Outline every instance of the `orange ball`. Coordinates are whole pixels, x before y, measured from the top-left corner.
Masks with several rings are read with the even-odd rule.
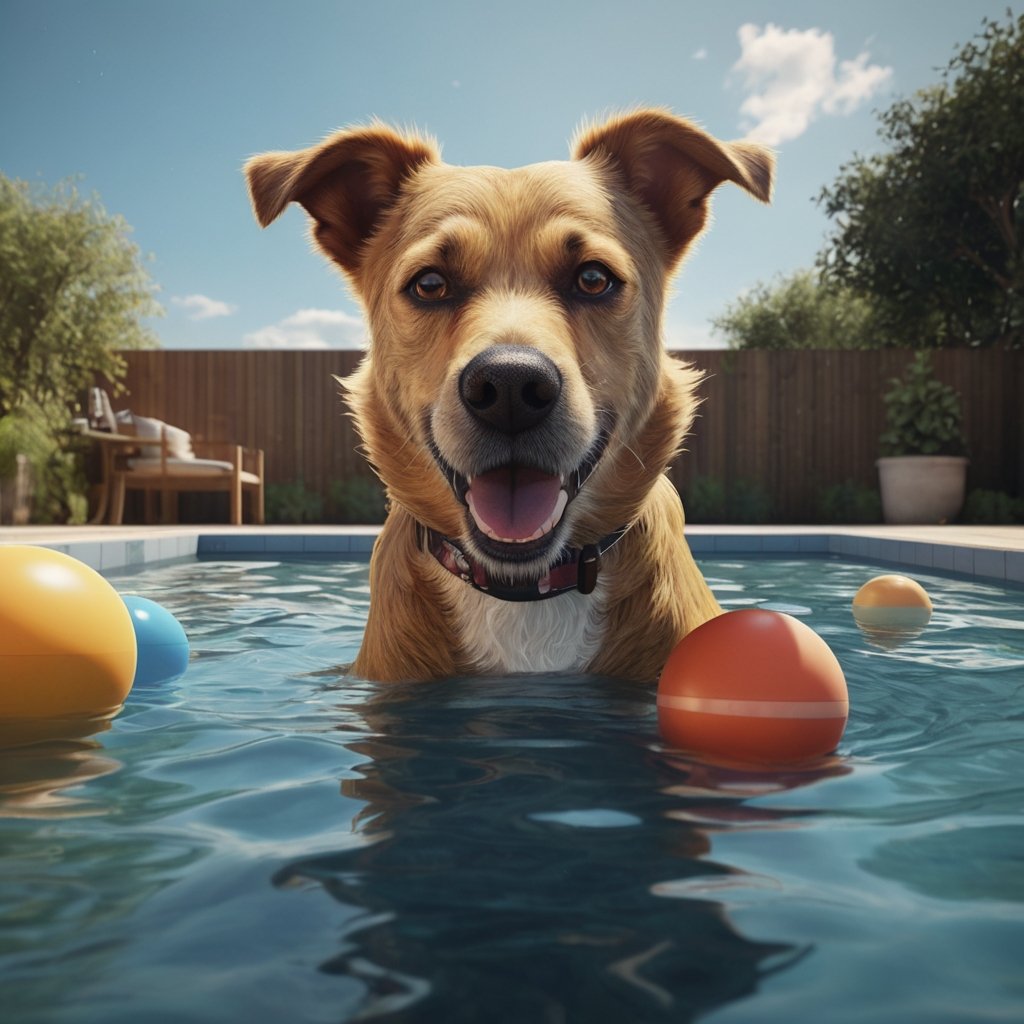
[[[883,575],[870,580],[862,586],[853,599],[853,616],[858,625],[867,630],[920,631],[929,623],[932,612],[932,603],[925,589],[914,580],[901,575]]]
[[[712,760],[749,765],[793,764],[817,758],[835,749],[845,729],[849,710],[847,685],[840,664],[827,644],[808,625],[788,615],[761,609],[748,609],[724,613],[690,632],[673,650],[660,677],[657,701],[660,733],[668,743]]]

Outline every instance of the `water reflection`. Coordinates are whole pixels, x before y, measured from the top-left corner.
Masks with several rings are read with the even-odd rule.
[[[65,720],[0,721],[0,818],[60,818],[102,813],[103,809],[87,797],[70,795],[67,791],[121,770],[122,764],[105,753],[96,735],[110,729],[110,718],[78,718]]]
[[[680,809],[706,803],[710,777],[700,780],[704,795],[696,799],[673,788],[696,780],[654,744],[653,693],[605,680],[533,677],[389,687],[359,709],[374,734],[349,746],[368,758],[356,777],[343,782],[344,796],[365,802],[356,826],[375,843],[293,862],[277,873],[279,887],[312,882],[357,915],[349,919],[337,948],[326,954],[320,970],[359,979],[365,991],[361,1014],[375,1019],[459,1021],[684,1021],[755,991],[766,974],[785,968],[803,953],[796,946],[748,939],[733,926],[717,900],[674,890],[680,880],[729,877],[733,870],[707,859],[710,847],[707,824],[687,819]],[[737,806],[735,790],[725,802]]]

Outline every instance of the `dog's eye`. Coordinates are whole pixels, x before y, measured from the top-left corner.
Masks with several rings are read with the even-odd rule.
[[[602,264],[596,261],[592,261],[582,265],[577,271],[574,284],[576,292],[580,295],[587,298],[594,298],[601,297],[609,293],[615,286],[616,279],[610,270]]]
[[[427,271],[420,274],[410,283],[409,290],[414,297],[425,302],[433,302],[448,298],[451,293],[449,282],[443,275],[435,271]]]

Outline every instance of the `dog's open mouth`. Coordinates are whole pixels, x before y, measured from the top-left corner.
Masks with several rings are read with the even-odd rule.
[[[555,529],[568,504],[568,495],[560,476],[551,475],[529,467],[512,465],[500,467],[469,479],[465,500],[477,529],[489,539],[505,544],[521,544],[539,540]]]
[[[468,520],[474,540],[483,552],[501,561],[524,561],[542,554],[552,543],[566,510],[594,471],[608,443],[609,431],[603,428],[583,461],[569,474],[554,474],[534,466],[515,464],[502,465],[471,476],[464,476],[449,466],[435,445],[431,445],[434,457],[459,500],[468,510]]]

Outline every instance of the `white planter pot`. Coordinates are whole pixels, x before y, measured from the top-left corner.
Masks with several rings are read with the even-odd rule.
[[[884,520],[892,524],[942,524],[954,519],[963,507],[968,459],[964,457],[917,455],[879,458],[876,463],[878,469]]]

